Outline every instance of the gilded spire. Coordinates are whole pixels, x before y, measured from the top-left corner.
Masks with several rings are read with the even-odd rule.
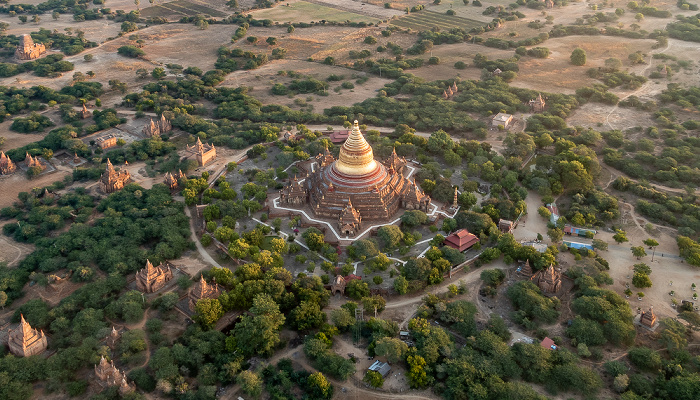
[[[107,160],[107,171],[109,172],[114,171],[114,168],[109,158]]]
[[[334,167],[340,172],[347,175],[365,175],[374,171],[379,167],[374,159],[372,148],[366,141],[359,128],[359,124],[356,119],[351,132],[346,140],[340,150],[339,158]]]

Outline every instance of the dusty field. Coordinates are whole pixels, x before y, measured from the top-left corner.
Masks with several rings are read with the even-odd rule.
[[[354,76],[361,76],[365,74],[358,71],[354,71],[344,68],[297,60],[279,60],[255,70],[255,75],[245,71],[238,71],[230,74],[221,86],[245,86],[253,89],[248,93],[265,104],[279,104],[297,108],[301,107],[294,100],[303,100],[306,104],[314,106],[314,111],[320,112],[325,108],[341,105],[346,106],[376,96],[376,92],[392,80],[367,75],[369,79],[363,84],[356,83]],[[293,78],[278,75],[278,71],[293,71],[323,81],[331,74],[339,75],[344,77],[343,81],[329,82],[328,96],[321,96],[314,94],[302,94],[292,97],[274,95],[270,93],[271,87],[277,83],[289,84]],[[333,90],[347,80],[355,85],[354,89],[342,89],[339,93]]]
[[[568,37],[551,39],[542,45],[550,49],[551,53],[550,58],[544,59],[525,57],[519,62],[520,70],[512,85],[536,90],[553,91],[570,94],[574,93],[576,89],[585,86],[589,86],[600,81],[586,76],[586,69],[594,67],[603,67],[605,59],[615,57],[623,60],[623,66],[630,66],[626,56],[639,50],[649,52],[655,41],[649,40],[621,41],[617,38],[605,36],[594,37],[584,36],[572,36]],[[587,62],[585,66],[575,66],[569,62],[570,53],[578,47],[582,48],[586,52]],[[630,72],[634,72],[636,68],[630,68]]]
[[[513,51],[497,49],[478,45],[461,43],[447,44],[433,47],[432,51],[421,57],[427,58],[432,56],[436,56],[440,58],[440,65],[425,65],[420,68],[406,71],[410,73],[427,80],[442,79],[451,79],[457,77],[464,79],[472,79],[479,80],[481,75],[481,69],[477,68],[473,66],[473,59],[476,54],[482,54],[486,56],[490,59],[504,59],[513,56]],[[454,68],[454,64],[459,61],[464,62],[468,67],[462,70]]]

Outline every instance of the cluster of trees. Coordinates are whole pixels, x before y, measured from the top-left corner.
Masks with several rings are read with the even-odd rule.
[[[32,112],[30,115],[24,118],[16,118],[10,127],[10,129],[17,132],[26,133],[40,132],[49,127],[54,126],[54,123],[47,117],[36,112]]]
[[[75,36],[69,35],[46,29],[40,28],[39,32],[35,32],[31,33],[32,39],[37,43],[43,43],[48,48],[53,48],[60,49],[65,55],[74,55],[79,53],[88,48],[92,48],[97,46],[98,43],[85,39],[83,31],[78,31]]]
[[[386,85],[382,90],[379,97],[371,98],[352,106],[335,106],[323,111],[328,116],[343,116],[351,121],[358,113],[363,115],[363,122],[378,125],[391,125],[405,124],[420,130],[441,129],[448,131],[484,132],[486,128],[484,124],[471,118],[468,112],[478,112],[486,116],[500,112],[514,113],[518,111],[524,112],[528,110],[525,103],[538,94],[530,90],[511,88],[498,77],[481,81],[456,81],[459,90],[453,101],[442,99],[443,91],[455,81],[437,81],[427,82],[420,78],[410,75],[403,75],[395,81]],[[572,109],[578,106],[578,102],[571,96],[559,95],[548,95],[551,112],[564,117],[570,113]],[[398,94],[411,95],[410,99],[397,100],[390,97]]]
[[[230,49],[222,46],[218,51],[218,56],[215,67],[225,73],[229,73],[241,69],[250,70],[255,69],[267,63],[268,61],[268,55],[263,53],[258,54],[248,51],[244,51],[239,48]],[[242,64],[238,64],[240,60]]]
[[[677,39],[689,41],[700,42],[700,22],[698,21],[700,14],[686,17],[682,16],[678,16],[677,21],[669,23],[666,28],[669,36]]]
[[[134,272],[144,266],[147,257],[153,262],[178,258],[191,245],[188,221],[182,210],[184,204],[172,201],[168,187],[157,185],[148,191],[136,185],[129,185],[122,190],[101,201],[95,209],[101,214],[92,224],[75,224],[66,232],[54,237],[47,237],[35,241],[36,249],[21,262],[16,274],[20,282],[26,282],[31,272],[47,274],[63,269],[75,271],[88,277],[92,276],[91,269],[97,267],[108,273],[115,273],[119,276]],[[61,226],[60,212],[69,211],[63,207],[79,207],[80,202],[86,203],[86,199],[78,193],[67,196],[66,205],[54,212],[41,208],[27,214],[28,218],[34,215],[47,215],[48,221],[57,220],[55,226],[25,224],[18,228],[28,230],[23,233],[7,232],[26,236],[28,241],[37,239],[36,232],[42,229],[56,229]],[[7,294],[11,300],[21,297],[21,291],[11,290]]]
[[[405,363],[409,385],[415,388],[433,387],[439,394],[448,399],[476,396],[486,399],[510,398],[519,396],[534,399],[544,399],[529,386],[515,381],[521,379],[527,382],[545,384],[549,392],[570,391],[590,394],[602,387],[602,380],[593,370],[579,365],[579,357],[564,348],[555,352],[543,348],[538,344],[517,343],[512,348],[507,345],[510,335],[503,320],[494,315],[483,330],[478,330],[474,318],[476,307],[467,301],[461,300],[452,301],[432,295],[425,298],[425,305],[420,308],[418,317],[409,321],[409,330],[416,346],[409,348],[397,339],[386,338],[376,342],[375,353]],[[468,337],[464,346],[456,346],[450,332],[455,332],[462,337]],[[445,323],[448,329],[429,323],[428,317],[435,318]]]
[[[671,195],[657,189],[648,184],[640,183],[636,183],[625,177],[618,177],[613,183],[613,188],[623,192],[629,191],[634,194],[640,197],[635,204],[635,210],[641,214],[655,221],[662,221],[674,226],[679,227],[679,235],[694,236],[700,227],[700,208],[694,204],[696,196],[692,194],[687,194],[683,195],[677,194]]]
[[[623,345],[628,346],[633,344],[636,334],[633,322],[634,316],[627,301],[612,290],[600,288],[594,277],[582,274],[578,276],[572,274],[579,290],[576,298],[571,305],[573,310],[578,314],[566,331],[568,336],[572,338],[572,345],[577,346],[583,342],[587,347],[602,345],[609,342],[617,346]],[[599,277],[597,281],[606,280],[600,283],[613,283],[605,274]]]
[[[18,64],[12,63],[0,63],[0,77],[10,77],[28,71],[34,71],[35,75],[45,77],[52,77],[50,78],[61,76],[63,72],[73,71],[74,65],[68,61],[63,61],[64,56],[61,54],[53,54],[39,59]]]
[[[73,191],[60,196],[58,199],[47,191],[36,190],[31,193],[23,192],[19,194],[18,201],[12,206],[3,208],[0,212],[1,218],[17,218],[18,224],[6,224],[3,228],[4,235],[11,236],[18,242],[34,242],[39,239],[45,237],[50,233],[62,229],[67,221],[74,221],[78,223],[85,223],[94,210],[95,200],[92,196],[88,195],[84,188],[78,188]]]

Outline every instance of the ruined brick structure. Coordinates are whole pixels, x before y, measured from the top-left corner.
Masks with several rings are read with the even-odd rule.
[[[187,146],[187,150],[190,154],[190,158],[197,161],[198,166],[203,166],[217,158],[216,157],[216,150],[214,144],[203,144],[198,137],[194,146]]]
[[[107,161],[107,166],[105,171],[102,175],[100,179],[100,186],[103,192],[107,193],[111,193],[121,189],[127,184],[131,181],[130,173],[126,170],[116,171],[113,166],[109,159]]]
[[[339,292],[343,296],[345,292],[346,282],[343,276],[342,275],[338,275],[333,279],[333,283],[331,285],[331,293],[333,296],[337,292]]]
[[[35,44],[29,34],[25,34],[20,37],[20,42],[15,52],[15,57],[21,60],[31,60],[36,59],[46,52],[45,44]]]
[[[8,345],[11,353],[19,357],[27,357],[40,354],[46,350],[47,346],[47,339],[43,331],[34,329],[27,323],[22,314],[21,317],[20,326],[15,330],[10,330],[8,336]]]
[[[86,119],[92,117],[92,113],[88,110],[85,104],[83,104],[81,112],[81,117],[82,119]]]
[[[147,137],[159,136],[172,130],[172,125],[170,121],[166,119],[164,115],[161,115],[161,118],[157,121],[154,122],[151,118],[150,123],[145,126],[142,131],[143,135]]]
[[[541,94],[538,94],[538,97],[529,101],[528,104],[530,108],[531,112],[538,113],[543,112],[545,108],[545,101],[542,97]]]
[[[167,174],[166,172],[164,179],[164,183],[171,189],[169,190],[174,190],[178,188],[178,179],[176,179],[174,175],[168,172]]]
[[[127,381],[126,374],[122,373],[113,363],[112,361],[108,361],[102,356],[99,364],[95,366],[95,374],[99,380],[99,383],[103,386],[119,386],[119,391],[122,395],[135,390],[135,387]]]
[[[294,180],[280,193],[281,202],[299,207],[303,204],[308,204],[315,216],[338,221],[338,226],[344,234],[354,235],[358,233],[362,224],[369,221],[387,222],[396,214],[399,209],[428,211],[430,198],[418,188],[416,184],[404,176],[407,162],[394,151],[384,163],[375,162],[372,149],[360,131],[358,121],[355,121],[352,131],[342,146],[337,161],[327,149],[313,160],[317,165],[309,177],[301,184]]]
[[[38,168],[43,171],[45,168],[46,170],[46,165],[41,162],[38,158],[39,157],[33,157],[27,152],[25,156],[24,164],[28,169],[31,168]]]
[[[219,285],[215,283],[209,284],[205,281],[203,275],[198,282],[193,285],[188,294],[189,300],[188,304],[191,311],[195,310],[196,303],[201,299],[213,299],[218,298],[221,292]]]
[[[641,313],[640,322],[641,324],[650,328],[653,327],[656,322],[656,316],[653,311],[653,307],[651,307],[648,312],[643,312]]]
[[[169,264],[167,263],[162,263],[155,268],[147,259],[146,267],[136,273],[136,285],[138,290],[145,293],[152,293],[157,291],[164,286],[167,282],[173,278],[173,274]]]
[[[5,175],[14,173],[16,170],[16,164],[12,162],[10,158],[6,156],[4,152],[0,152],[0,175]]]

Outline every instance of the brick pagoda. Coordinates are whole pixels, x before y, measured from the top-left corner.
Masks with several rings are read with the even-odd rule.
[[[405,159],[393,152],[389,158],[382,163],[376,161],[373,156],[373,151],[359,129],[358,121],[355,121],[351,132],[342,146],[337,161],[327,149],[313,160],[318,166],[302,184],[294,179],[280,193],[280,204],[298,207],[308,204],[316,217],[335,220],[343,234],[353,236],[358,233],[362,224],[366,222],[389,222],[399,209],[428,211],[430,198],[403,174],[407,163]]]
[[[138,290],[145,293],[152,293],[157,291],[164,286],[167,282],[173,278],[173,274],[169,264],[163,262],[155,268],[147,259],[146,267],[136,273],[136,285]]]
[[[27,357],[40,354],[46,350],[47,346],[47,339],[43,332],[32,328],[21,314],[21,321],[18,329],[9,331],[8,342],[10,352],[16,356],[21,357]]]
[[[107,166],[105,172],[101,176],[100,181],[100,185],[102,189],[105,193],[111,193],[117,191],[121,189],[127,184],[131,181],[130,173],[126,170],[122,170],[117,172],[114,168],[110,160],[108,158],[107,162]]]
[[[6,156],[4,152],[0,152],[0,175],[5,175],[14,173],[16,170],[16,166],[9,157]]]

